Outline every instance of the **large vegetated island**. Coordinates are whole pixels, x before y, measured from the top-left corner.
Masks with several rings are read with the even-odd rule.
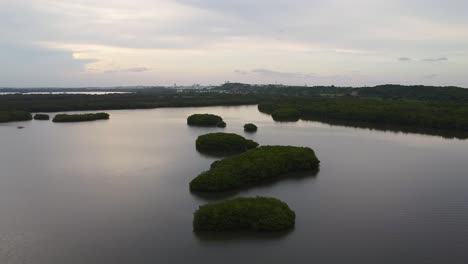
[[[187,118],[187,124],[191,126],[216,127],[214,126],[220,127],[224,127],[227,125],[226,124],[220,116],[212,114],[193,114]]]
[[[27,121],[32,120],[32,116],[29,112],[23,111],[0,111],[0,123],[8,122],[23,121]]]
[[[452,87],[384,85],[372,87],[346,87],[324,86],[311,87],[301,86],[266,85],[253,85],[229,83],[213,89],[191,90],[179,92],[147,92],[140,91],[128,94],[87,95],[57,94],[30,94],[24,95],[18,94],[0,95],[0,111],[54,112],[71,111],[115,109],[136,109],[168,107],[208,106],[260,104],[259,109],[273,115],[277,121],[294,121],[298,119],[313,120],[342,125],[437,135],[452,138],[468,138],[467,125],[468,109],[468,89]],[[2,122],[13,121],[23,121],[7,117],[3,113]],[[271,105],[270,110],[264,105]],[[13,89],[9,92],[14,92],[18,89]]]
[[[262,197],[255,198],[237,198],[200,206],[194,215],[193,225],[194,231],[238,231],[242,230],[253,231],[279,231],[289,229],[295,226],[295,214],[286,203],[274,198]]]
[[[81,122],[88,121],[105,120],[109,119],[109,114],[107,113],[90,113],[86,114],[59,114],[54,117],[53,122]]]
[[[263,146],[258,148],[233,156],[212,163],[210,169],[202,173],[190,182],[190,187],[191,191],[200,192],[219,192],[232,190],[273,180],[294,172],[307,171],[318,171],[320,162],[312,149],[305,147],[281,146]]]
[[[240,153],[255,148],[260,144],[252,140],[247,139],[239,135],[231,133],[212,133],[199,136],[196,141],[196,148],[199,152],[209,154],[226,155]]]
[[[425,129],[451,130],[464,132],[468,132],[468,105],[448,102],[417,101],[413,100],[394,100],[370,98],[353,98],[349,97],[335,98],[297,98],[285,98],[281,100],[272,100],[259,104],[258,109],[262,112],[272,115],[273,119],[277,121],[282,121],[286,119],[294,120],[300,118],[306,120],[313,120],[348,125],[364,126],[365,127],[393,126],[398,127],[403,130],[418,132]]]

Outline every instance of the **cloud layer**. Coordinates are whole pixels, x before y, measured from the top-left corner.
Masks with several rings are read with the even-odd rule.
[[[198,83],[213,84],[231,81],[262,83],[280,81],[289,84],[302,84],[369,85],[381,83],[414,83],[468,86],[468,77],[464,71],[468,66],[468,17],[464,14],[468,7],[468,2],[459,0],[417,0],[411,1],[357,0],[353,1],[341,0],[314,1],[306,0],[248,0],[228,1],[206,0],[131,0],[102,1],[80,0],[71,1],[49,0],[0,1],[0,49],[0,58],[4,62],[0,68],[0,86],[51,86],[165,84],[179,83],[184,84]],[[432,74],[438,78],[423,78]]]

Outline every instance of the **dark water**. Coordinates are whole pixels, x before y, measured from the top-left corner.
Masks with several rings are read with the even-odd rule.
[[[66,124],[38,121],[4,124],[0,125],[0,264],[20,264],[169,263],[429,263],[468,263],[468,141],[445,139],[441,137],[387,132],[332,126],[316,122],[274,123],[269,116],[259,113],[254,106],[241,107],[222,107],[111,111],[111,120],[84,123]],[[258,133],[245,135],[263,144],[276,144],[308,146],[314,149],[321,160],[321,170],[317,176],[296,178],[242,191],[233,196],[272,196],[284,200],[297,212],[296,229],[273,237],[248,235],[196,236],[192,231],[191,223],[194,210],[209,199],[190,194],[188,187],[189,181],[209,166],[213,159],[196,153],[194,141],[198,135],[223,129],[191,128],[184,121],[189,114],[205,112],[221,114],[229,125],[224,131],[243,134],[242,125],[248,122],[257,123]]]

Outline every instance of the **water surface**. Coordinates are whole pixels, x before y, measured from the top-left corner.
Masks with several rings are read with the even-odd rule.
[[[412,263],[468,263],[468,141],[423,135],[398,133],[327,125],[319,122],[274,123],[269,116],[258,112],[255,106],[233,107],[177,108],[109,111],[111,120],[81,123],[56,124],[46,120],[0,124],[0,264],[12,264],[177,263]],[[296,145],[313,147],[321,161],[321,169],[316,177],[299,177],[241,191],[230,196],[272,196],[286,201],[297,213],[296,228],[291,232],[274,236],[233,235],[197,236],[191,230],[192,215],[198,206],[214,199],[190,194],[188,182],[199,173],[207,169],[214,158],[198,154],[193,143],[198,135],[216,131],[236,132],[262,144]],[[187,127],[185,117],[195,113],[210,113],[222,115],[229,126],[225,129]],[[243,134],[242,125],[251,122],[260,127],[256,134]]]

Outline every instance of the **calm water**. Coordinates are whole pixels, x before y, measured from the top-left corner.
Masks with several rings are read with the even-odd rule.
[[[255,106],[221,107],[110,111],[111,120],[60,125],[45,121],[0,124],[0,264],[13,264],[192,263],[411,263],[468,263],[468,141],[444,139],[440,137],[377,131],[331,126],[319,122],[274,123],[269,116],[259,113]],[[223,131],[243,134],[242,125],[247,122],[257,123],[258,133],[245,135],[263,144],[276,144],[308,146],[314,149],[321,161],[321,170],[317,176],[285,180],[236,193],[231,196],[272,196],[284,200],[297,212],[296,228],[291,232],[274,237],[246,235],[196,236],[191,228],[192,214],[198,206],[212,199],[191,194],[188,188],[189,181],[208,166],[215,159],[197,154],[193,143],[198,135],[223,129],[195,128],[186,126],[186,116],[205,112],[221,114],[229,126]]]

